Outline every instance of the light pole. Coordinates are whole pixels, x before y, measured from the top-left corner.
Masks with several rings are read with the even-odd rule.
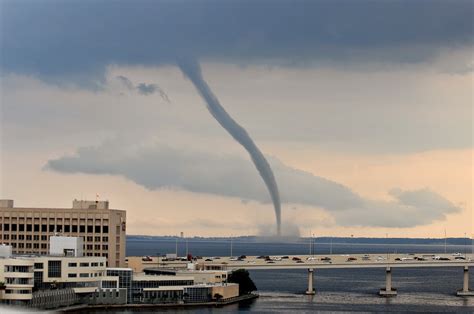
[[[175,248],[175,254],[177,258],[178,256],[178,237],[176,237]]]
[[[186,238],[186,243],[185,241],[186,245],[186,258],[187,258],[189,253],[188,250],[188,238]]]
[[[444,252],[446,255],[447,251],[447,238],[446,229],[444,229],[445,243],[444,248]]]

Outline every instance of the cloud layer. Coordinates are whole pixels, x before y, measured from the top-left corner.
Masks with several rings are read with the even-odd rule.
[[[63,157],[49,161],[46,168],[64,173],[106,174],[122,176],[151,190],[167,188],[172,189],[180,189],[198,193],[205,193],[268,203],[270,200],[263,184],[249,161],[238,156],[218,155],[176,148],[160,144],[149,146],[132,146],[124,143],[108,142],[101,146],[82,148],[78,150],[76,155]],[[396,189],[390,191],[391,201],[372,200],[359,196],[346,186],[322,177],[290,167],[274,158],[269,159],[281,188],[281,198],[283,203],[302,204],[325,209],[334,216],[338,224],[352,226],[411,227],[430,223],[444,218],[446,214],[462,210],[432,190],[426,189],[407,191]]]
[[[473,41],[472,16],[472,2],[467,0],[448,1],[368,1],[333,0],[313,1],[266,1],[234,0],[221,2],[212,0],[189,1],[152,1],[142,0],[109,2],[93,1],[60,2],[56,1],[9,1],[2,3],[2,66],[6,71],[33,73],[48,77],[74,76],[85,79],[86,75],[103,73],[105,66],[111,64],[174,64],[177,55],[187,55],[206,60],[251,63],[277,63],[297,66],[309,63],[337,61],[346,64],[357,62],[375,62],[414,63],[427,61],[437,56],[441,50],[470,46]]]

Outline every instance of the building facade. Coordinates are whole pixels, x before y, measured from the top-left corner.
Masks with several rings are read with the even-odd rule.
[[[35,254],[46,255],[50,252],[49,238],[57,234],[74,237],[82,237],[84,256],[106,257],[108,267],[125,267],[126,231],[126,212],[122,210],[110,209],[108,201],[92,201],[74,200],[72,208],[24,208],[14,207],[14,200],[0,200],[0,243],[11,245],[14,254]]]

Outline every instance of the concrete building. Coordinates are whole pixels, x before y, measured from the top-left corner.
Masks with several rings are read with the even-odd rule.
[[[94,293],[103,286],[102,279],[106,278],[108,282],[115,280],[115,288],[118,284],[118,278],[111,278],[105,277],[106,261],[105,257],[59,256],[12,256],[8,250],[0,250],[0,281],[5,283],[0,292],[0,302],[6,304],[27,306],[43,308],[52,308],[80,303],[81,299]]]
[[[187,287],[184,287],[183,293],[184,297],[184,301],[188,303],[205,302],[210,302],[216,300],[226,300],[234,298],[239,296],[239,285],[234,283],[230,283],[228,284],[209,284],[195,285]]]
[[[125,267],[126,227],[126,212],[122,210],[110,209],[108,201],[94,201],[74,200],[72,208],[24,208],[14,207],[14,200],[0,200],[0,243],[11,245],[14,254],[36,254],[47,255],[50,251],[49,238],[58,234],[74,237],[82,237],[84,256],[106,257],[107,265],[111,267]]]

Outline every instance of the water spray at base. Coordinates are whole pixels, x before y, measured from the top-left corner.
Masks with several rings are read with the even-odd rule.
[[[189,78],[201,96],[207,104],[207,108],[213,116],[219,123],[230,135],[246,149],[266,185],[271,197],[275,211],[277,228],[277,235],[281,235],[281,208],[279,192],[273,172],[269,164],[262,153],[248,134],[246,130],[242,127],[227,113],[211,90],[207,83],[203,78],[200,66],[196,60],[179,60],[178,65],[185,76]]]

